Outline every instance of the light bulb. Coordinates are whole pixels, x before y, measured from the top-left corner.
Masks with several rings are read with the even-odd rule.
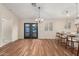
[[[71,15],[67,14],[68,17]]]
[[[38,21],[38,19],[35,19],[35,21]]]
[[[41,21],[44,21],[44,19],[41,19]]]

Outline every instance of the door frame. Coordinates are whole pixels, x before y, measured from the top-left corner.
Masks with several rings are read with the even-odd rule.
[[[38,23],[24,23],[24,39],[38,39]],[[25,37],[25,24],[36,24],[37,26],[37,37]],[[31,27],[30,26],[30,28],[31,28]],[[31,30],[30,29],[30,31],[31,31]]]

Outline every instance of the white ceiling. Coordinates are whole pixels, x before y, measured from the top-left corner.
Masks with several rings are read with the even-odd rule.
[[[41,9],[40,14],[40,16],[43,18],[51,18],[64,17],[66,15],[65,12],[67,10],[68,10],[70,15],[72,16],[75,15],[76,9],[75,10],[76,6],[75,3],[36,3],[38,4],[36,5],[41,7],[40,11]],[[39,13],[37,7],[34,7],[30,4],[32,3],[4,3],[3,5],[5,6],[9,9],[16,15],[20,18],[23,19],[29,18],[27,19],[32,18],[37,18]]]

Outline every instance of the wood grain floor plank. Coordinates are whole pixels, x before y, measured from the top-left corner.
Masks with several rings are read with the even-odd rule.
[[[0,55],[3,56],[72,56],[73,54],[67,49],[66,49],[63,47],[57,44],[55,40],[53,40],[47,39],[49,40],[45,39],[44,40],[40,39],[20,39],[22,40],[18,40],[14,42],[10,42],[12,43],[7,44],[4,46],[0,48]]]

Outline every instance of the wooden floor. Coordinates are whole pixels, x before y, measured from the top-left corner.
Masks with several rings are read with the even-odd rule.
[[[71,56],[73,55],[69,52],[71,51],[69,51],[63,47],[57,44],[56,44],[55,40],[49,40],[45,39],[47,40],[43,39],[45,40],[37,39],[25,39],[21,40],[18,40],[14,42],[8,44],[0,48],[0,55],[3,56]]]

